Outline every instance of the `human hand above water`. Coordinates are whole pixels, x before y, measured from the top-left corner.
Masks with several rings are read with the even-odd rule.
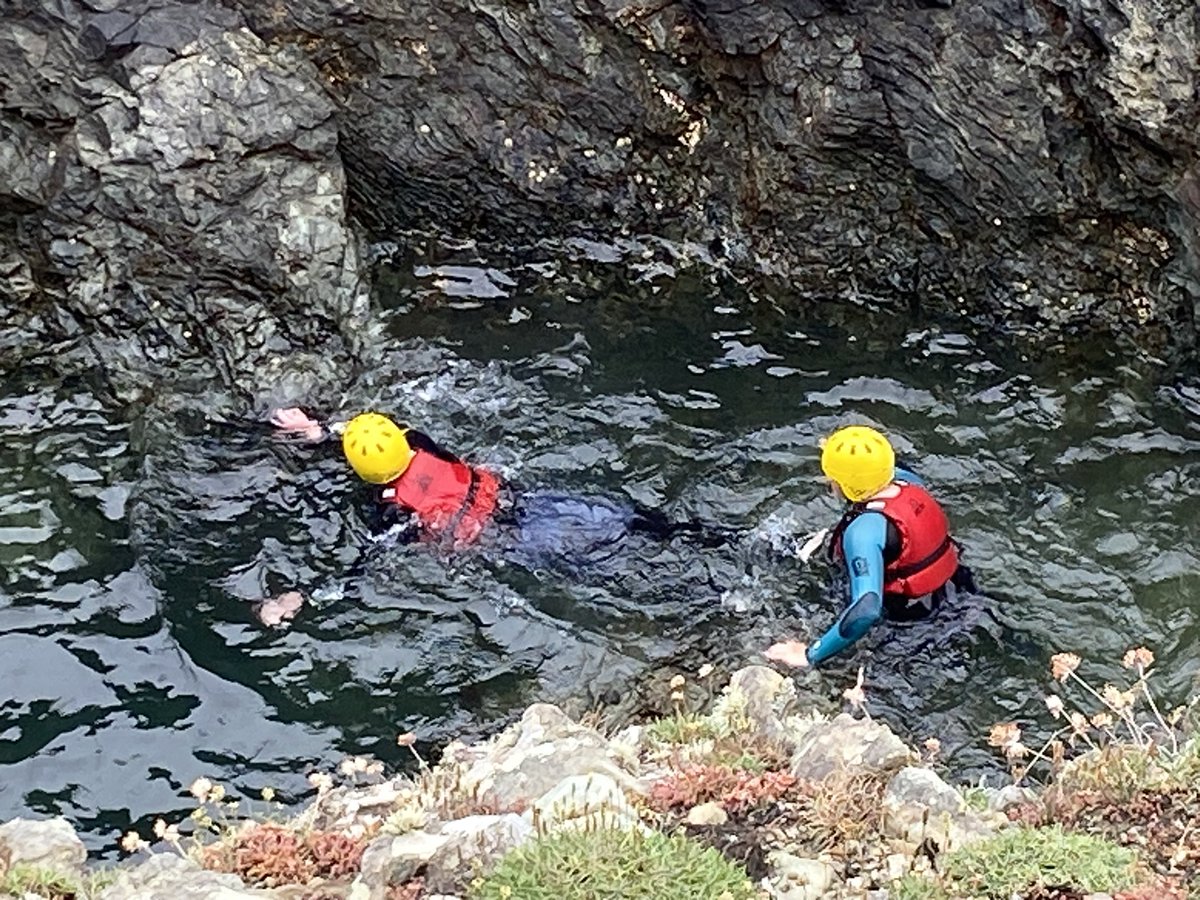
[[[300,433],[307,440],[314,442],[322,440],[324,436],[324,429],[320,422],[310,417],[298,407],[276,409],[270,416],[271,424],[283,431]]]
[[[795,640],[776,642],[763,653],[769,659],[796,668],[803,668],[808,666],[807,652],[808,646],[805,642]]]
[[[256,607],[255,612],[262,623],[267,626],[274,626],[282,624],[287,620],[291,620],[304,605],[304,597],[298,591],[290,591],[264,601]]]

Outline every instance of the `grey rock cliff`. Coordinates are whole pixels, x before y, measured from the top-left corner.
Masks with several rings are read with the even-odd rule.
[[[815,298],[948,309],[1014,330],[1061,333],[1097,323],[1194,347],[1200,198],[1197,9],[1190,0],[988,0],[982,4],[905,0],[613,0],[501,3],[490,0],[298,0],[285,4],[8,0],[0,35],[0,321],[71,338],[86,334],[90,351],[160,375],[243,379],[283,352],[349,353],[363,320],[362,265],[348,218],[368,237],[426,228],[504,245],[556,236],[649,233],[699,242],[732,267],[789,280],[783,303]]]

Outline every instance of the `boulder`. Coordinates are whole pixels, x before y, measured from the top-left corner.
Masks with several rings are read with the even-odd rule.
[[[865,719],[857,719],[843,712],[831,720],[813,722],[796,737],[796,748],[791,761],[791,771],[799,779],[819,780],[836,771],[843,770],[864,774],[885,774],[917,761],[918,756],[884,724]]]
[[[272,891],[247,888],[236,875],[215,873],[201,868],[193,861],[172,853],[154,854],[144,862],[131,868],[120,869],[113,883],[99,893],[97,900],[249,900],[276,896]]]
[[[17,818],[0,825],[0,859],[6,860],[10,865],[21,864],[66,874],[80,873],[87,857],[87,850],[66,818],[56,817],[51,819],[39,820]]]
[[[500,811],[521,809],[571,776],[604,775],[622,789],[641,790],[636,778],[627,766],[637,765],[626,753],[610,748],[608,741],[595,730],[575,723],[557,707],[549,704],[534,704],[527,709],[521,719],[489,742],[472,747],[460,746],[452,752],[455,762],[464,768],[457,790],[465,794],[490,798]]]
[[[424,875],[424,886],[427,891],[451,891],[465,887],[473,878],[486,875],[508,851],[521,845],[533,835],[534,827],[520,815],[510,813],[496,816],[472,816],[444,823],[439,834],[449,839],[430,856]]]
[[[767,862],[770,872],[768,882],[770,895],[777,900],[816,900],[826,894],[839,879],[836,870],[826,861],[799,857],[783,851],[773,851],[768,856]]]
[[[948,851],[991,836],[1007,819],[996,813],[981,814],[968,809],[962,795],[930,770],[918,767],[906,767],[897,772],[888,783],[882,800],[884,833],[912,844],[919,844],[926,840],[932,840],[941,851]]]
[[[452,835],[434,834],[423,831],[413,831],[400,836],[382,836],[371,842],[363,853],[359,873],[352,886],[352,896],[366,900],[385,900],[390,888],[408,882],[444,847],[452,840]]]
[[[571,829],[626,829],[639,827],[639,816],[614,780],[603,773],[566,777],[559,784],[536,800],[530,812],[533,825],[542,833]]]

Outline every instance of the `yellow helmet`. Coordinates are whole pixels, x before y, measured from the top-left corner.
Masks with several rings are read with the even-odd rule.
[[[401,475],[408,467],[414,454],[406,438],[405,431],[389,418],[377,413],[364,413],[356,416],[347,423],[342,435],[342,448],[347,460],[356,473],[365,481],[376,484],[387,484]]]
[[[873,428],[862,426],[849,426],[834,432],[823,444],[821,458],[821,467],[824,473],[837,484],[848,499],[857,502],[872,496],[892,481],[894,477],[895,457],[893,448],[885,437]]]

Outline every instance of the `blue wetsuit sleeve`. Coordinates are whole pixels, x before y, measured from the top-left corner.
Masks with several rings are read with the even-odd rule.
[[[924,487],[925,483],[922,478],[910,469],[898,465],[895,469],[895,478],[906,482]]]
[[[815,665],[844,650],[864,635],[883,615],[883,584],[884,566],[883,553],[887,535],[887,520],[881,513],[869,511],[857,516],[844,531],[842,547],[850,579],[850,602],[837,621],[807,652],[809,663]]]

